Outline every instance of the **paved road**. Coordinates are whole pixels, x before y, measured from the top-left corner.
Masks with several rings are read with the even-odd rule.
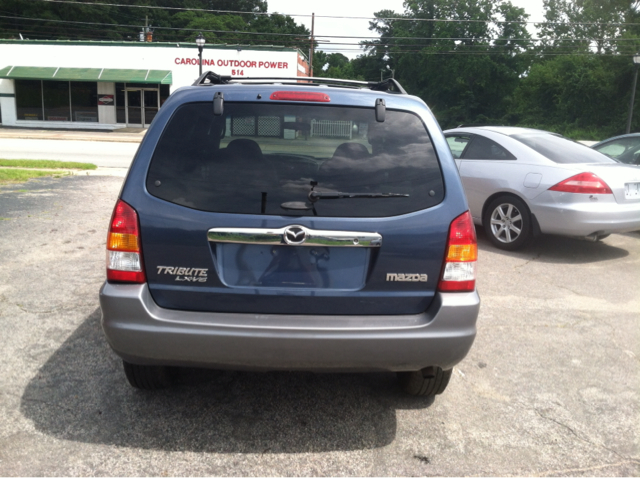
[[[43,159],[92,163],[100,167],[113,167],[128,168],[138,147],[138,143],[130,143],[95,141],[82,141],[64,140],[0,138],[0,159]]]
[[[38,159],[65,160],[93,163],[100,167],[113,168],[128,168],[140,142],[144,136],[145,130],[132,128],[121,129],[114,132],[97,131],[51,130],[36,130],[5,128],[0,128],[0,159]],[[582,141],[586,144],[595,144],[595,142]],[[333,149],[326,153],[331,154]],[[265,152],[269,149],[267,144]]]
[[[104,253],[106,228],[122,178],[79,176],[56,179],[42,179],[0,189],[0,433],[0,476],[29,475],[341,475],[503,475],[640,476],[640,234],[613,235],[598,244],[548,236],[521,253],[497,252],[480,233],[479,288],[482,300],[477,340],[468,357],[455,369],[449,388],[434,401],[406,397],[397,390],[393,374],[241,373],[185,370],[176,389],[149,394],[128,387],[119,361],[106,344],[100,327],[97,291],[104,278]]]

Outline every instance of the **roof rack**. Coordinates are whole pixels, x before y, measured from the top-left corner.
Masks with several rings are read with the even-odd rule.
[[[219,75],[211,71],[204,72],[191,86],[206,86],[248,82],[255,84],[263,83],[268,84],[280,83],[283,84],[294,84],[300,86],[317,86],[321,84],[326,84],[330,86],[343,87],[364,87],[376,91],[382,91],[401,94],[408,94],[396,79],[390,78],[380,82],[373,82],[316,77],[236,77]]]

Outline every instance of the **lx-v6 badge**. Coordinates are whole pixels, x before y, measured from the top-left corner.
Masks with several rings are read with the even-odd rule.
[[[414,274],[392,273],[387,273],[386,277],[386,281],[391,281],[414,282],[427,282],[428,278],[428,274]]]
[[[207,275],[208,269],[202,268],[189,268],[181,267],[161,266],[157,266],[157,271],[158,275],[168,274],[169,275],[175,276],[175,281],[184,282],[206,282],[208,277]]]

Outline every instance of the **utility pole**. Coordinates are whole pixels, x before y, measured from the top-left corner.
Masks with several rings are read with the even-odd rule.
[[[315,13],[312,13],[312,24],[311,35],[310,52],[309,56],[310,70],[310,77],[313,77],[313,64],[314,42],[314,25]]]
[[[148,15],[145,15],[145,41],[148,42],[152,42],[152,37],[153,33],[149,27],[148,22]]]
[[[626,134],[630,134],[632,120],[636,89],[638,74],[638,70],[640,66],[640,54],[633,55],[633,62],[635,67],[632,90],[630,102],[629,107],[627,124],[626,129]]]
[[[145,25],[139,35],[139,41],[142,42],[146,42],[151,41],[149,38],[148,17],[148,15],[145,15]]]

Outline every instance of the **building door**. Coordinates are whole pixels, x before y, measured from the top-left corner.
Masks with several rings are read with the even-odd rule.
[[[125,103],[126,121],[127,126],[140,127],[147,127],[151,122],[157,113],[159,108],[159,101],[160,93],[159,88],[142,88],[126,87]]]
[[[157,113],[159,108],[159,89],[152,90],[146,89],[143,91],[144,99],[143,111],[144,115],[144,124],[148,126],[151,122]]]
[[[141,90],[137,89],[127,89],[126,92],[126,111],[127,115],[126,122],[127,126],[139,126],[143,127],[142,120],[142,99]]]

